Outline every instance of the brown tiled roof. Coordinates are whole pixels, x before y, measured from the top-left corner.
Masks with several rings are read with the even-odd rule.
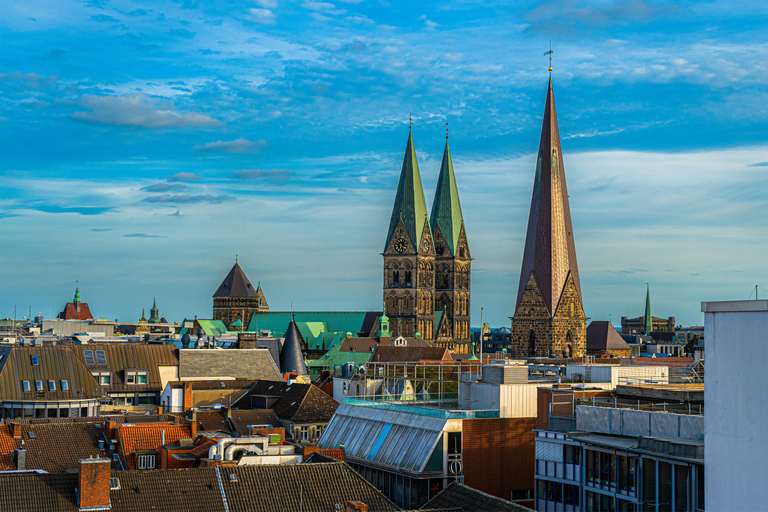
[[[230,422],[233,430],[237,432],[242,436],[246,436],[250,434],[248,425],[270,425],[276,428],[283,428],[283,424],[279,420],[274,410],[269,409],[267,410],[254,409],[252,410],[232,410],[230,414]]]
[[[97,457],[110,458],[106,450],[99,449],[99,440],[103,441],[106,447],[103,423],[85,423],[26,425],[21,427],[23,444],[18,446],[27,450],[26,469],[40,469],[52,473],[57,473],[78,468],[80,459],[91,457]],[[121,469],[119,461],[112,461],[112,469]],[[29,433],[34,433],[34,440]]]
[[[452,360],[447,348],[433,347],[389,346],[379,345],[371,356],[370,362],[374,363],[395,362],[404,362],[428,360]]]
[[[78,303],[71,302],[66,304],[64,309],[56,318],[70,320],[92,320],[93,318],[87,303],[82,302]],[[79,311],[77,310],[79,305]]]
[[[244,389],[250,389],[257,381],[257,379],[233,379],[227,380],[209,379],[207,380],[199,380],[171,381],[167,384],[173,389],[183,389],[186,384],[191,384],[193,390]]]
[[[362,338],[349,337],[344,339],[338,351],[341,352],[370,353],[379,343],[378,338],[368,338],[370,337]]]
[[[154,344],[150,345],[132,344],[88,344],[86,345],[71,345],[70,348],[85,365],[85,357],[83,352],[87,350],[94,351],[94,361],[99,362],[95,357],[95,351],[100,350],[105,351],[106,364],[86,365],[89,371],[96,370],[112,370],[112,380],[110,385],[104,388],[109,392],[120,392],[131,391],[135,392],[150,391],[162,391],[163,385],[158,366],[179,366],[178,349],[173,345]],[[126,384],[124,371],[129,369],[140,369],[149,370],[147,385]]]
[[[231,433],[231,429],[224,410],[216,410],[214,411],[199,411],[195,413],[195,417],[198,424],[198,432],[214,432],[218,431],[226,433]]]
[[[3,400],[46,401],[93,399],[97,383],[86,367],[75,355],[69,347],[37,346],[25,347],[0,347],[0,385],[0,396]],[[36,381],[43,381],[43,391],[39,393],[36,389]],[[24,391],[22,381],[30,381],[30,391]],[[53,391],[49,390],[49,380],[54,380],[56,389]],[[62,390],[61,380],[67,380],[68,390]],[[36,356],[38,364],[33,364],[32,356]]]
[[[36,418],[5,420],[9,423],[30,424],[52,424],[75,423],[87,423],[111,421],[117,423],[147,423],[170,422],[177,420],[177,415],[165,414],[145,414],[141,415],[119,414],[101,415],[97,417],[44,418]]]
[[[278,418],[298,422],[329,422],[339,404],[312,384],[288,384],[282,381],[272,381],[262,380],[257,382],[247,395],[243,396],[234,406],[243,409],[252,407],[252,396],[257,395],[272,395],[281,397],[270,408],[275,411]]]
[[[210,447],[211,447],[217,444],[216,440],[204,436],[200,439],[203,439],[203,442],[199,445],[198,445],[186,454],[197,457],[207,457],[209,453]]]
[[[9,473],[0,475],[0,502],[4,511],[15,512],[78,512],[76,492],[78,481],[78,474],[71,473],[63,474]],[[118,512],[113,507],[112,512]]]
[[[342,504],[351,500],[358,500],[368,505],[369,512],[383,512],[396,511],[400,510],[379,491],[344,462],[333,463],[221,467],[219,471],[230,512],[271,512],[289,510],[334,511],[336,504]],[[230,478],[230,474],[238,475],[236,482]]]
[[[609,321],[592,321],[587,328],[587,350],[603,351],[614,350],[624,350],[629,351],[631,349]]]
[[[110,490],[111,512],[127,511],[190,512],[225,512],[225,508],[215,468],[198,468],[192,469],[112,472],[111,476],[117,478],[120,484],[120,490]]]
[[[435,497],[424,505],[420,510],[452,510],[456,509],[465,512],[534,512],[530,509],[488,494],[464,485],[453,482]]]

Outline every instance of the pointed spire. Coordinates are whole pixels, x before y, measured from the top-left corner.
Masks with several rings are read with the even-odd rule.
[[[646,304],[645,308],[644,323],[644,334],[647,335],[651,334],[653,330],[653,325],[652,320],[649,289],[649,285],[650,284],[646,283],[647,287]]]
[[[516,306],[519,305],[524,289],[533,274],[551,317],[555,314],[561,296],[570,274],[573,278],[580,304],[583,304],[574,242],[566,183],[551,77],[548,88],[541,133],[534,184]]]
[[[257,296],[256,290],[254,290],[249,280],[242,269],[237,262],[236,262],[215,293],[212,297],[253,297]]]
[[[460,203],[448,141],[446,135],[446,142],[439,176],[431,212],[430,221],[433,232],[439,227],[452,256],[456,256],[456,250],[464,221]]]
[[[385,245],[386,250],[401,219],[402,220],[414,252],[416,251],[420,242],[424,227],[428,220],[428,214],[412,136],[409,129],[409,134],[396,196],[394,203],[389,229]]]
[[[299,339],[299,333],[292,312],[291,319],[285,337],[284,343],[280,355],[280,369],[282,373],[296,373],[300,375],[308,375],[307,368],[301,350],[301,345]]]

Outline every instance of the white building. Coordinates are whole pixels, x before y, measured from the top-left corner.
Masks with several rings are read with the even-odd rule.
[[[765,366],[768,359],[768,300],[703,302],[701,311],[705,313],[705,333],[707,357],[705,376],[706,429],[705,444],[706,475],[705,480],[708,511],[746,511],[765,510],[768,506],[768,487],[765,483],[768,467],[768,389],[765,383]]]

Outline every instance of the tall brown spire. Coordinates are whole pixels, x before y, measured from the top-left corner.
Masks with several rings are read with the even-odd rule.
[[[545,107],[525,246],[516,305],[517,309],[529,280],[533,277],[542,295],[550,317],[554,317],[570,273],[574,281],[579,303],[583,305],[581,294],[579,275],[573,236],[565,174],[562,156],[552,83],[550,77]]]

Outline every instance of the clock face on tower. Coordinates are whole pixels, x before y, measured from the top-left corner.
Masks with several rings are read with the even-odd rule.
[[[407,248],[407,242],[405,238],[400,238],[395,241],[394,247],[395,249],[398,253],[404,253]]]
[[[428,252],[430,247],[429,239],[425,238],[422,243],[422,249],[424,252]]]

